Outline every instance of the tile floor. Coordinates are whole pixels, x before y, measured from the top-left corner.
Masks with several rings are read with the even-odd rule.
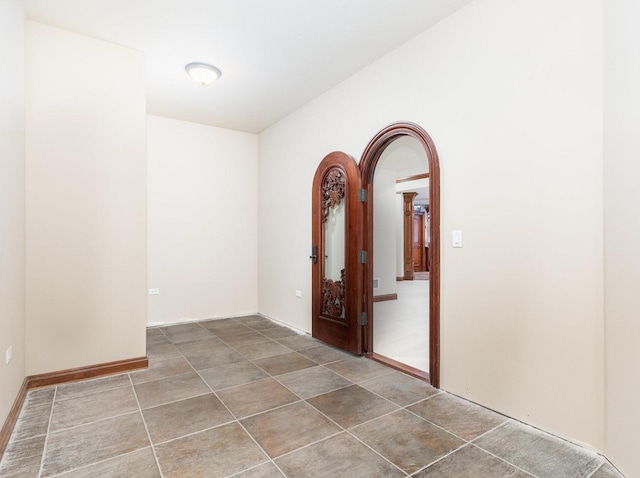
[[[229,477],[246,478],[297,477],[470,477],[609,478],[621,476],[601,457],[434,388],[425,383],[364,358],[355,358],[261,317],[253,316],[148,329],[149,370],[30,391],[0,466],[0,477]]]

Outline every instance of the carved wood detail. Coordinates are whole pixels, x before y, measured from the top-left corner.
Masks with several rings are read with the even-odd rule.
[[[345,282],[345,269],[341,269],[341,280],[335,281],[325,278],[322,279],[322,313],[339,318],[343,317],[344,306]]]
[[[331,208],[335,207],[341,202],[345,195],[345,188],[346,184],[345,177],[342,171],[336,168],[329,171],[325,177],[322,186],[322,222],[325,223],[327,221]]]

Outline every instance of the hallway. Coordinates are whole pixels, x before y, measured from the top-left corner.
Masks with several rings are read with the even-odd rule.
[[[1,477],[194,477],[203,476],[248,478],[295,477],[466,477],[611,478],[621,476],[600,456],[434,388],[423,382],[364,358],[353,357],[264,318],[253,316],[148,329],[147,349],[151,367],[147,370],[30,391],[0,467]]]

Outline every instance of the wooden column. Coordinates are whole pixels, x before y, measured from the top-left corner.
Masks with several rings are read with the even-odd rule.
[[[404,225],[403,229],[404,257],[404,280],[414,280],[413,251],[413,200],[419,194],[415,192],[403,192],[403,221]]]

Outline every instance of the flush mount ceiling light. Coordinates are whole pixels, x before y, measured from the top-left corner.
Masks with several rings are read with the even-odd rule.
[[[203,87],[208,86],[215,82],[221,75],[221,71],[213,65],[199,62],[194,62],[186,65],[185,70],[192,78],[195,81]]]

